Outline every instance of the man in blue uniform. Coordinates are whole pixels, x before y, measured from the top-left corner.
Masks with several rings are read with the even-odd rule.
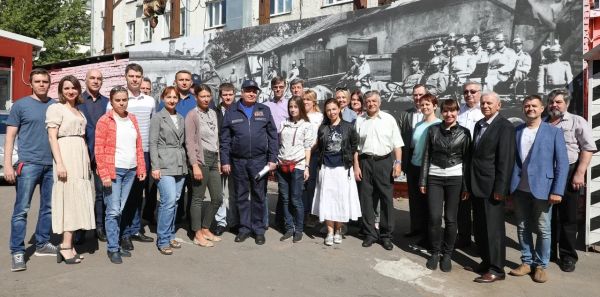
[[[227,175],[232,174],[235,186],[235,196],[240,218],[240,227],[239,232],[235,239],[236,242],[243,242],[254,232],[256,244],[261,245],[265,243],[266,222],[264,220],[264,215],[267,210],[264,205],[267,180],[265,176],[255,179],[261,170],[268,165],[270,171],[275,170],[278,145],[277,129],[274,123],[269,107],[256,102],[259,89],[258,84],[252,80],[245,80],[242,85],[241,100],[234,105],[225,113],[220,134],[220,154],[223,173]]]

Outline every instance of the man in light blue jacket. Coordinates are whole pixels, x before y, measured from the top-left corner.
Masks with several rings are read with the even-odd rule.
[[[521,255],[522,265],[510,271],[511,276],[519,276],[534,273],[533,278],[535,282],[544,283],[547,279],[545,269],[549,263],[550,255],[552,205],[561,202],[566,183],[569,165],[564,137],[561,130],[547,123],[542,121],[541,117],[544,107],[541,96],[536,95],[530,95],[523,100],[523,110],[526,117],[526,123],[516,128],[516,153],[510,189],[514,201],[519,243],[521,248]],[[537,240],[534,248],[532,232],[537,233]]]

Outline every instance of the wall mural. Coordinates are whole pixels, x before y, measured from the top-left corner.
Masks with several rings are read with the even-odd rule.
[[[271,95],[269,80],[277,74],[289,80],[300,78],[306,81],[305,87],[316,90],[321,102],[332,96],[337,88],[358,89],[362,91],[377,90],[381,92],[383,101],[382,108],[396,114],[412,105],[411,90],[416,83],[425,84],[431,92],[442,98],[462,98],[461,85],[466,81],[481,82],[485,90],[497,91],[503,102],[503,113],[517,121],[522,114],[520,108],[521,101],[526,94],[545,93],[554,88],[566,87],[573,91],[574,99],[571,107],[576,114],[583,112],[582,89],[582,2],[571,0],[420,0],[399,0],[391,5],[296,21],[259,26],[207,35],[202,38],[182,38],[159,44],[150,44],[130,49],[130,61],[141,64],[153,82],[155,98],[165,86],[173,83],[175,71],[182,69],[190,70],[215,89],[223,82],[231,82],[238,87],[244,79],[252,78],[262,86],[260,101],[268,100]]]

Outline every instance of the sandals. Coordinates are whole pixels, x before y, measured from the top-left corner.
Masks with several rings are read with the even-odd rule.
[[[180,249],[182,247],[181,243],[175,240],[171,240],[169,244],[171,248],[178,249]]]
[[[214,235],[210,236],[203,235],[204,238],[209,241],[216,242],[220,242],[222,239],[221,238]]]
[[[214,247],[214,244],[212,242],[208,241],[204,244],[200,242],[200,241],[195,238],[193,239],[193,243],[199,246],[204,247]]]
[[[173,251],[171,247],[166,247],[162,248],[159,248],[159,252],[164,255],[172,255],[173,253]]]
[[[57,251],[57,263],[65,262],[65,264],[77,264],[81,263],[81,259],[79,255],[77,254],[76,254],[71,258],[66,258],[62,255],[60,251],[64,250],[67,251],[72,251],[72,247],[64,248],[63,249],[62,245],[59,245]]]

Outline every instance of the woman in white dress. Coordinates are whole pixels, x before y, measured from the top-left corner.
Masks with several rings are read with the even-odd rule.
[[[70,75],[62,78],[58,86],[60,103],[54,104],[48,107],[46,115],[46,124],[48,131],[48,135],[54,161],[54,181],[52,193],[52,228],[55,233],[64,235],[57,253],[57,263],[64,261],[67,264],[76,264],[81,262],[82,257],[77,254],[73,246],[73,232],[81,229],[86,230],[95,229],[94,208],[95,198],[88,152],[84,137],[86,124],[86,119],[76,106],[83,102],[81,96],[82,89],[78,79]]]
[[[308,227],[314,227],[318,221],[317,217],[310,214],[316,185],[317,175],[318,152],[316,144],[316,137],[319,127],[323,121],[323,114],[318,106],[317,95],[315,91],[308,89],[303,95],[304,106],[311,125],[312,125],[315,142],[311,151],[311,156],[309,162],[309,169],[310,175],[304,186],[303,199],[302,198],[305,213],[304,224]]]
[[[327,228],[327,235],[325,239],[325,245],[341,244],[342,240],[341,230],[344,223],[350,220],[357,220],[361,215],[360,205],[357,187],[353,172],[353,167],[358,165],[357,147],[359,139],[353,125],[341,119],[340,114],[340,104],[333,98],[325,101],[325,114],[327,118],[319,128],[317,136],[317,144],[319,151],[318,163],[320,168],[312,209],[312,213],[319,216],[320,221],[325,221]]]

